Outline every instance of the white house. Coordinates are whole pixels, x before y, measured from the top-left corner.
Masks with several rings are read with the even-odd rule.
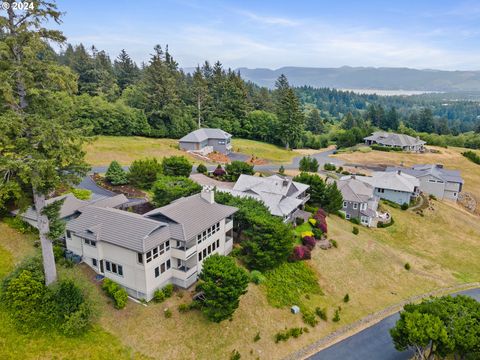
[[[186,289],[196,282],[204,259],[215,253],[226,255],[231,252],[233,244],[233,215],[238,209],[215,203],[213,191],[205,190],[201,194],[179,199],[170,204],[141,215],[117,209],[88,206],[81,210],[81,215],[67,224],[66,239],[67,249],[82,257],[82,261],[99,274],[111,279],[124,287],[131,296],[148,301],[153,297],[155,290],[171,283]]]

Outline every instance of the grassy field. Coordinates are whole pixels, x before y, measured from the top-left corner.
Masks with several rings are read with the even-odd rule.
[[[83,266],[61,271],[61,276],[74,276],[87,287],[99,311],[98,323],[90,333],[74,340],[48,334],[18,334],[0,311],[0,358],[44,359],[53,357],[75,359],[85,357],[102,359],[113,353],[115,358],[166,358],[173,357],[181,359],[227,359],[235,348],[239,350],[243,359],[277,359],[313,342],[346,324],[414,295],[461,283],[480,280],[480,237],[480,224],[478,218],[450,204],[434,201],[433,210],[425,210],[424,218],[411,212],[388,208],[395,220],[395,226],[383,229],[368,229],[361,226],[359,235],[352,234],[353,224],[334,216],[328,218],[330,237],[338,242],[338,247],[326,251],[314,249],[311,260],[302,264],[305,269],[288,268],[280,282],[277,273],[267,277],[267,283],[259,285],[250,284],[248,293],[241,298],[241,303],[232,320],[216,324],[208,322],[198,311],[182,313],[177,311],[178,304],[190,302],[190,293],[183,290],[161,304],[151,304],[145,307],[129,301],[125,310],[117,311],[97,287],[91,284],[93,273]],[[318,307],[327,308],[329,321],[323,321],[299,338],[276,344],[272,341],[274,334],[286,328],[305,326],[300,315],[291,314],[288,307],[277,308],[279,289],[288,293],[301,305],[311,309]],[[0,274],[4,274],[27,253],[34,252],[32,237],[19,234],[0,222]],[[306,295],[307,290],[297,291],[296,273],[307,269],[318,277],[318,284]],[[338,306],[342,306],[340,323],[332,323],[333,312]],[[166,319],[163,314],[166,308],[172,309],[173,317]],[[308,275],[302,283],[308,288],[311,279]],[[347,292],[351,300],[346,304],[342,300]],[[258,331],[261,338],[257,343],[252,340]],[[404,269],[405,262],[412,264],[410,272]]]
[[[364,164],[369,164],[402,165],[409,166],[415,164],[425,164],[429,163],[434,164],[442,164],[447,168],[460,170],[465,181],[464,190],[472,192],[480,197],[480,166],[474,163],[461,155],[461,152],[468,150],[463,148],[453,148],[429,147],[437,150],[441,153],[432,153],[416,154],[401,152],[394,152],[372,151],[367,153],[357,152],[339,154],[335,156],[348,162]]]
[[[199,160],[178,149],[178,140],[172,139],[158,139],[139,137],[130,137],[98,136],[89,143],[85,145],[86,156],[86,160],[90,165],[97,166],[107,165],[113,160],[117,160],[123,165],[129,165],[133,160],[146,157],[154,157],[160,159],[167,156],[178,155],[184,155],[197,164]],[[289,151],[277,146],[257,141],[241,139],[233,139],[233,150],[250,156],[254,155],[269,162],[277,164],[284,163],[290,163],[294,157],[302,155],[301,152],[293,151]]]

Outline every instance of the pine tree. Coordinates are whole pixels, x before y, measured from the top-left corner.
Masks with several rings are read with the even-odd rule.
[[[306,130],[310,131],[315,134],[320,134],[324,132],[325,130],[325,126],[320,114],[319,110],[317,108],[313,108],[308,114],[306,118]]]
[[[105,175],[106,180],[107,180],[113,185],[124,185],[128,183],[127,173],[126,172],[117,161],[113,160],[110,164]]]
[[[193,75],[193,80],[192,87],[196,102],[197,118],[198,124],[198,128],[201,128],[202,118],[203,103],[204,103],[208,95],[208,85],[206,80],[203,75],[202,71],[198,65]]]
[[[118,85],[121,92],[130,85],[134,84],[138,79],[140,73],[139,69],[135,63],[123,48],[117,58],[114,62],[114,70]]]

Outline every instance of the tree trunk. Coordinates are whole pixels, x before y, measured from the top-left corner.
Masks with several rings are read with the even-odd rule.
[[[53,250],[53,246],[52,242],[48,239],[49,227],[49,221],[46,215],[42,214],[43,210],[45,206],[45,195],[38,193],[34,188],[33,193],[35,208],[37,215],[37,223],[41,245],[45,278],[45,282],[47,286],[56,281],[57,279],[57,275],[54,256]]]
[[[198,127],[200,130],[201,126],[201,99],[199,95],[197,98],[197,103],[198,119]]]

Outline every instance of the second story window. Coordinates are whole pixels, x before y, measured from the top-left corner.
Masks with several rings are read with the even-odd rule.
[[[87,245],[94,247],[96,247],[96,242],[88,239],[84,239],[84,243]]]

